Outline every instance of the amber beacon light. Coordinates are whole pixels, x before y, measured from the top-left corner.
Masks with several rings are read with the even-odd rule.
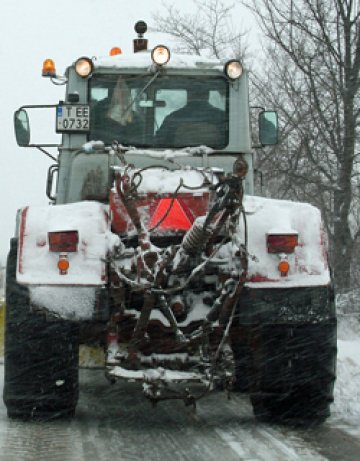
[[[110,57],[111,56],[121,55],[122,53],[122,52],[121,48],[117,47],[112,47],[109,53]]]
[[[43,63],[42,70],[42,76],[45,77],[56,77],[56,70],[54,61],[51,59],[45,59]]]

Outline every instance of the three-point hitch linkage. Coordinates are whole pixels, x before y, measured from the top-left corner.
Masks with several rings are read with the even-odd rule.
[[[170,211],[181,187],[190,188],[181,180],[164,215],[150,230],[145,227],[137,207],[138,188],[142,180],[142,170],[134,170],[129,166],[118,168],[115,174],[116,192],[126,210],[137,233],[138,242],[136,264],[130,271],[125,269],[121,262],[126,252],[126,246],[119,247],[110,259],[110,265],[117,278],[117,283],[122,289],[142,296],[143,302],[130,338],[125,349],[121,350],[118,343],[117,321],[127,310],[123,302],[113,315],[107,362],[107,376],[113,383],[118,378],[142,381],[145,395],[153,402],[170,399],[182,399],[187,404],[195,404],[196,400],[211,390],[219,381],[227,390],[231,388],[230,360],[225,345],[247,275],[248,262],[246,222],[243,204],[243,180],[247,171],[247,163],[240,159],[235,162],[232,174],[218,178],[216,183],[211,183],[205,173],[202,188],[208,187],[214,197],[206,215],[196,219],[179,244],[158,248],[151,241],[150,235],[164,220]],[[220,249],[229,243],[237,245],[236,258],[237,271],[233,271],[222,280],[207,315],[195,330],[185,334],[177,319],[171,302],[177,295],[179,300],[194,279],[202,275],[209,265],[224,264],[224,260],[216,258]],[[178,358],[180,352],[197,350],[199,354],[192,354],[191,370],[181,371],[149,366],[149,358],[140,353],[149,340],[148,329],[153,310],[159,310],[168,322],[174,341],[173,349]],[[206,386],[197,396],[193,395],[187,386],[184,390],[170,388],[169,384],[199,382]],[[244,239],[240,244],[237,232],[240,218],[244,220]],[[169,279],[175,275],[185,273],[186,277],[179,278],[177,284]],[[151,364],[159,365],[159,360],[152,359]],[[147,369],[142,366],[147,362]]]

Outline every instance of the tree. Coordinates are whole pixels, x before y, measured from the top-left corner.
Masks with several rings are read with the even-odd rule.
[[[311,201],[322,209],[331,244],[331,257],[338,288],[349,288],[351,263],[356,243],[360,236],[359,203],[359,146],[358,139],[360,120],[360,11],[354,0],[286,0],[242,0],[255,14],[264,33],[269,40],[267,51],[267,74],[254,82],[261,98],[278,108],[283,123],[282,134],[282,147],[276,151],[271,151],[261,157],[260,162],[268,168],[268,172],[274,177],[274,167],[277,174],[277,185],[282,178],[281,186],[277,188],[278,194]]]
[[[184,13],[173,5],[165,6],[165,14],[158,13],[153,18],[155,22],[154,30],[166,33],[175,38],[178,44],[178,51],[200,55],[203,53],[210,53],[210,57],[223,58],[229,56],[244,60],[246,53],[246,45],[244,42],[245,33],[241,32],[235,31],[231,21],[231,12],[234,8],[234,4],[227,4],[220,0],[194,0],[196,11],[190,14]]]

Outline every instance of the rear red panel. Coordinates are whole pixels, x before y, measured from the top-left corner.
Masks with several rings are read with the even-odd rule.
[[[170,234],[182,232],[186,232],[192,225],[196,217],[205,215],[207,211],[209,202],[209,192],[204,192],[197,195],[189,193],[178,193],[174,201],[172,194],[159,195],[154,193],[139,197],[137,208],[146,228],[150,229],[156,227],[156,234]],[[120,198],[116,193],[112,192],[110,198],[110,203],[112,215],[112,223],[113,231],[120,234],[124,233],[128,233],[134,230],[131,220]]]

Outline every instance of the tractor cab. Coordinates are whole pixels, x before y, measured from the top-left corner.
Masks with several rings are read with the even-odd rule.
[[[246,192],[253,194],[252,151],[252,138],[262,145],[276,144],[277,140],[277,113],[260,110],[258,127],[260,132],[251,135],[248,93],[248,73],[237,59],[220,61],[199,56],[181,55],[173,53],[164,45],[155,46],[151,51],[146,49],[147,40],[139,38],[134,41],[135,54],[127,56],[118,48],[113,48],[108,57],[93,59],[82,57],[66,70],[65,76],[57,75],[54,62],[48,59],[44,61],[43,76],[66,86],[65,100],[54,106],[56,114],[56,131],[62,134],[62,140],[59,150],[58,166],[50,170],[48,190],[57,190],[50,195],[56,204],[61,204],[90,199],[106,200],[112,180],[111,169],[124,154],[128,162],[140,168],[156,164],[173,170],[187,166],[203,169],[220,169],[226,174],[232,171],[234,161],[240,156],[245,159],[249,166],[246,182]],[[48,146],[30,144],[29,122],[26,110],[35,106],[25,106],[15,113],[16,137],[19,145],[36,147],[43,149]],[[57,186],[51,183],[57,175]]]

